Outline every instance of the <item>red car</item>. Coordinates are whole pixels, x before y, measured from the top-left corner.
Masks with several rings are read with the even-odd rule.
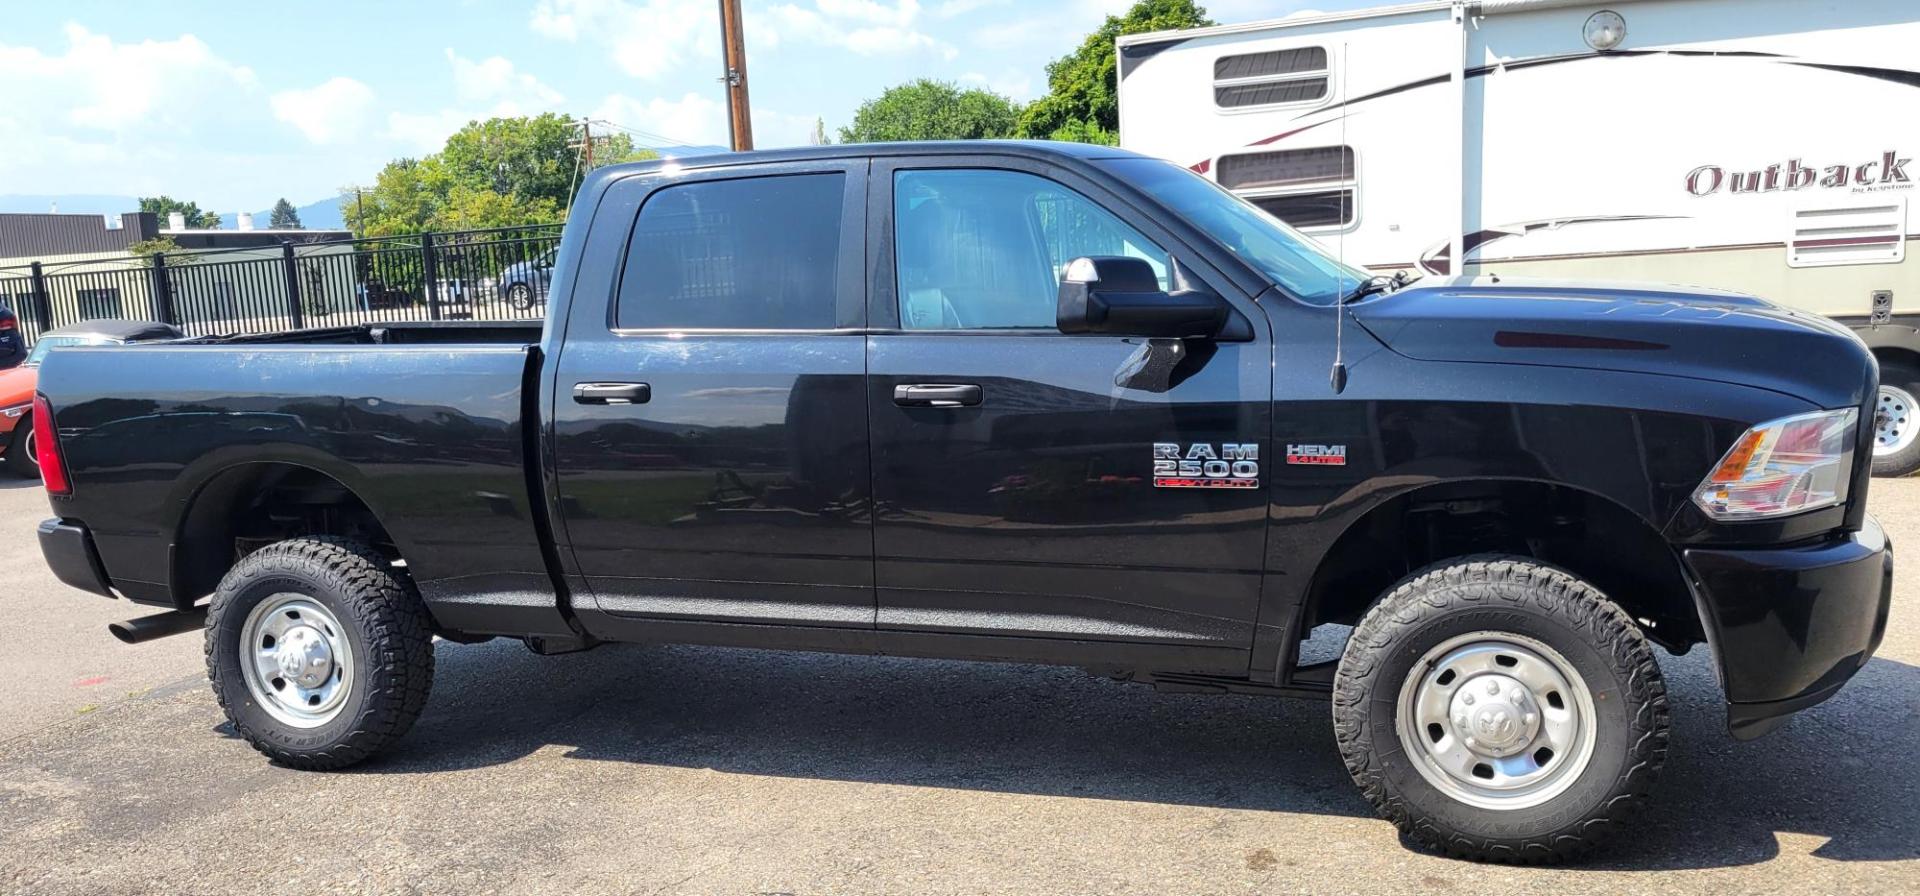
[[[183,335],[174,327],[163,323],[122,320],[96,320],[50,330],[39,337],[25,361],[17,367],[0,372],[0,465],[20,476],[38,479],[39,469],[34,454],[31,414],[37,379],[37,369],[49,351],[60,346],[113,345],[178,339]]]

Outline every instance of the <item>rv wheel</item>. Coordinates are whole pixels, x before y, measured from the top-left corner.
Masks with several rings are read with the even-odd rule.
[[[1872,423],[1875,429],[1873,475],[1895,477],[1909,475],[1920,469],[1920,369],[1905,362],[1889,361],[1882,364],[1881,381]]]

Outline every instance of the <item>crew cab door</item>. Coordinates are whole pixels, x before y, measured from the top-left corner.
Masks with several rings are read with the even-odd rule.
[[[1246,341],[1190,341],[1060,333],[1055,324],[1060,270],[1076,256],[1130,255],[1146,259],[1165,280],[1175,258],[1193,278],[1223,293],[1231,285],[1159,227],[1091,179],[1038,162],[921,157],[874,161],[869,200],[870,312],[874,328],[867,340],[876,520],[875,534],[879,629],[1232,648],[1250,644],[1260,590],[1266,510],[1264,482],[1232,488],[1156,487],[1155,459],[1235,455],[1260,466],[1271,459],[1269,345],[1263,316],[1243,297],[1233,297]]]
[[[864,387],[862,225],[866,162],[836,161],[726,167],[671,176],[637,176],[611,184],[592,225],[554,378],[554,445],[561,538],[590,594],[578,599],[607,614],[638,619],[776,623],[870,629],[874,619],[868,441]]]

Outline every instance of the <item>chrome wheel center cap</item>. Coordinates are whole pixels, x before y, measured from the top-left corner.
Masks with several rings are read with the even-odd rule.
[[[313,689],[326,682],[332,674],[334,663],[332,651],[325,638],[316,628],[304,626],[297,626],[286,632],[275,649],[274,660],[282,676],[302,688]]]
[[[1534,740],[1540,729],[1540,712],[1534,697],[1526,686],[1515,678],[1497,672],[1476,676],[1460,685],[1450,702],[1449,712],[1456,734],[1469,749],[1482,755],[1498,758],[1508,756],[1520,751]]]

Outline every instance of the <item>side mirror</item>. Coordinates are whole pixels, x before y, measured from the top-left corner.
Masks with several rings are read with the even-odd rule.
[[[1078,257],[1068,264],[1058,290],[1057,325],[1062,333],[1095,333],[1147,337],[1206,338],[1219,334],[1228,321],[1230,310],[1225,299],[1203,290],[1162,291],[1152,267],[1143,259],[1120,256]]]

